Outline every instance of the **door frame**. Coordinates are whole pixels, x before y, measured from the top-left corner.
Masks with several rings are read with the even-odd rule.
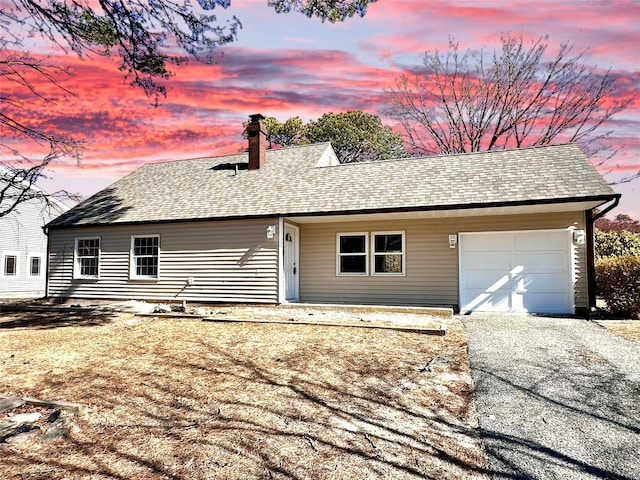
[[[285,222],[281,219],[282,228],[280,228],[281,235],[279,237],[282,248],[281,287],[282,285],[281,296],[281,303],[285,303],[293,301],[298,301],[300,296],[300,283],[299,279],[300,275],[300,264],[299,260],[300,252],[299,244],[300,230],[299,226],[288,222]],[[294,235],[293,243],[294,255],[293,262],[295,266],[296,272],[294,279],[293,291],[294,295],[287,299],[287,294],[288,290],[286,270],[287,266],[286,251],[286,233],[287,228],[293,229]]]

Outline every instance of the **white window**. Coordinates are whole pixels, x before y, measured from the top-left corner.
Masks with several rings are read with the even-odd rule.
[[[159,278],[159,262],[160,244],[158,235],[152,235],[150,236],[132,236],[131,245],[131,264],[130,277],[137,279],[155,279]]]
[[[405,249],[404,232],[372,232],[372,266],[374,275],[404,275],[405,269]]]
[[[99,277],[100,237],[87,237],[85,238],[76,238],[75,245],[74,278],[83,278],[94,279]]]
[[[19,253],[15,252],[4,252],[2,256],[2,275],[9,277],[17,277],[19,273]]]
[[[368,275],[368,233],[339,233],[337,236],[337,275]]]
[[[29,255],[29,276],[34,277],[38,277],[42,276],[43,272],[42,256],[38,255]]]

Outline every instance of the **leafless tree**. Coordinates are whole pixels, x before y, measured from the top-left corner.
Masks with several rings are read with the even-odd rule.
[[[36,198],[41,199],[44,207],[56,203],[52,198],[77,200],[76,196],[62,190],[48,194],[35,187],[36,182],[40,179],[51,162],[64,157],[80,160],[81,142],[39,129],[19,120],[20,116],[18,112],[24,110],[24,103],[39,100],[45,105],[53,101],[45,97],[36,87],[38,82],[44,80],[63,92],[69,94],[60,82],[69,72],[41,58],[36,58],[25,53],[13,52],[6,48],[1,48],[5,56],[0,58],[0,80],[4,86],[12,84],[13,95],[6,93],[9,89],[0,90],[0,218],[14,211],[21,203]],[[34,146],[38,154],[34,155],[16,147],[26,140],[30,141]]]
[[[549,46],[547,36],[528,43],[518,36],[502,34],[502,49],[488,56],[485,51],[460,51],[459,44],[451,38],[447,52],[426,52],[423,67],[413,75],[404,74],[397,78],[395,88],[386,89],[388,113],[402,124],[412,150],[417,154],[458,153],[547,145],[556,142],[577,142],[589,156],[599,153],[603,157],[602,164],[620,150],[608,142],[611,132],[606,126],[613,116],[625,109],[632,100],[616,98],[615,78],[610,70],[601,72],[582,63],[585,52],[573,55],[571,43],[562,43],[551,61],[544,60]],[[624,181],[640,176],[639,172],[628,177]]]

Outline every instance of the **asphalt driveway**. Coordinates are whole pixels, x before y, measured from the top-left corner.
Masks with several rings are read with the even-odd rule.
[[[469,350],[481,430],[484,437],[493,479],[599,479],[640,480],[640,347],[611,334],[596,324],[581,319],[553,318],[504,314],[474,314],[461,317],[469,335]]]

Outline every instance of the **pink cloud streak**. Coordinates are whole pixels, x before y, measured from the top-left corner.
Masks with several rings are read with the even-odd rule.
[[[241,131],[246,115],[259,112],[283,120],[296,114],[307,120],[316,118],[329,111],[362,110],[382,116],[385,123],[392,122],[382,114],[384,89],[392,86],[397,75],[419,65],[425,50],[446,49],[449,34],[458,37],[463,49],[498,45],[501,30],[521,33],[527,39],[549,33],[552,45],[567,39],[576,43],[576,53],[588,47],[585,62],[605,70],[611,67],[619,85],[618,98],[635,97],[627,110],[612,124],[614,145],[625,146],[610,167],[616,172],[631,172],[638,169],[640,118],[640,73],[637,62],[640,57],[640,40],[636,23],[640,15],[640,2],[593,3],[555,2],[551,13],[548,2],[532,3],[524,9],[510,2],[430,2],[381,1],[372,5],[364,19],[353,19],[344,25],[324,26],[310,22],[309,32],[282,30],[288,23],[306,21],[295,16],[275,16],[262,19],[260,25],[246,25],[239,42],[224,49],[217,65],[204,65],[193,62],[173,69],[174,75],[167,84],[170,93],[159,108],[154,108],[141,92],[128,86],[114,60],[97,57],[85,62],[52,49],[53,59],[71,67],[76,76],[64,80],[64,85],[77,95],[46,105],[33,100],[22,112],[36,125],[86,141],[88,146],[84,153],[81,169],[69,160],[58,164],[55,171],[71,177],[99,175],[117,178],[146,162],[233,153],[244,147]],[[287,46],[265,46],[256,41],[245,43],[241,39],[260,29],[278,29],[278,36],[289,39]],[[234,2],[231,7],[240,17],[256,5],[251,2]],[[60,93],[50,85],[39,83],[40,90],[52,98]],[[340,43],[331,43],[331,34],[341,38]]]

